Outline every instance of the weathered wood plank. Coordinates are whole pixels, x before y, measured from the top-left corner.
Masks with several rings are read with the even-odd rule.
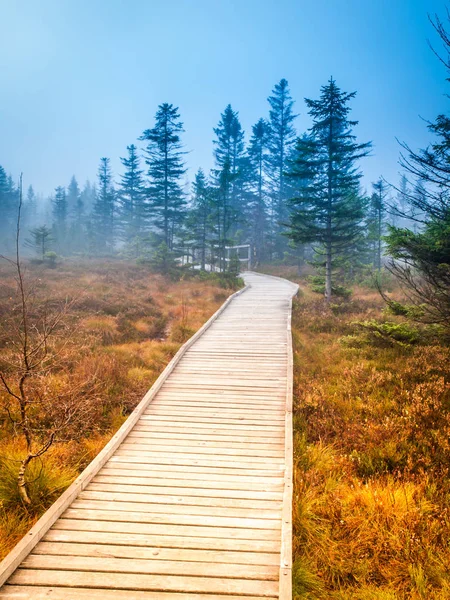
[[[24,569],[20,568],[15,572],[10,581],[12,585],[35,585],[114,589],[127,590],[168,591],[183,592],[200,592],[222,594],[259,595],[265,597],[277,597],[278,589],[278,582],[268,581],[258,581],[242,579],[229,579],[202,577],[133,574],[123,573],[119,574],[81,571],[45,570]]]
[[[201,562],[193,561],[151,560],[118,558],[107,556],[84,556],[74,555],[70,556],[58,555],[31,554],[23,562],[21,566],[25,569],[57,570],[116,573],[120,574],[125,573],[168,575],[205,576],[207,570],[207,577],[254,579],[275,581],[278,577],[278,566],[247,565],[235,564],[232,567],[228,564],[209,563],[206,565]]]
[[[230,489],[225,484],[221,487],[214,489],[206,488],[202,489],[195,487],[172,487],[160,485],[127,484],[125,478],[97,476],[91,485],[90,489],[100,489],[96,486],[103,486],[101,489],[134,493],[142,493],[168,495],[181,493],[185,496],[205,497],[210,499],[217,498],[251,499],[258,500],[278,500],[282,498],[282,485],[278,491],[270,491]]]
[[[69,519],[101,521],[112,521],[117,522],[138,523],[196,526],[208,527],[212,528],[219,527],[244,528],[249,530],[254,529],[274,530],[278,531],[281,527],[281,519],[261,519],[246,517],[246,518],[215,516],[213,517],[184,514],[186,515],[152,513],[143,511],[135,512],[128,510],[119,510],[119,507],[105,509],[105,507],[93,508],[77,507],[73,506],[65,511],[63,517]]]
[[[283,484],[283,479],[281,472],[272,473],[265,471],[259,474],[251,470],[246,471],[226,469],[219,470],[214,468],[188,467],[180,467],[176,466],[169,468],[166,466],[151,464],[142,462],[138,464],[127,462],[110,461],[105,466],[102,471],[103,473],[110,472],[111,469],[117,469],[135,471],[139,468],[139,473],[151,473],[153,478],[163,478],[192,479],[213,481],[217,480],[222,481],[229,481],[240,482],[244,481],[257,484],[266,481],[272,483]]]
[[[128,469],[122,469],[110,467],[102,469],[102,474],[115,477],[123,477],[140,479],[137,481],[129,481],[132,483],[151,485],[160,485],[162,478],[166,485],[174,485],[175,481],[183,481],[183,487],[197,485],[200,487],[213,487],[218,484],[237,484],[236,489],[248,489],[248,485],[252,489],[280,489],[284,483],[282,478],[270,478],[266,477],[260,478],[242,475],[240,477],[223,475],[221,474],[212,475],[185,473],[172,473],[164,475],[161,472],[159,478],[155,477],[150,467],[147,472],[145,469],[136,470]]]
[[[130,465],[130,468],[136,468],[136,464],[140,464],[140,468],[149,468],[157,476],[158,470],[164,473],[177,472],[182,471],[186,473],[219,474],[242,476],[250,475],[256,477],[282,477],[283,473],[283,466],[273,469],[256,469],[250,465],[248,468],[243,468],[240,462],[240,468],[225,467],[210,463],[215,461],[207,461],[208,464],[197,464],[197,463],[186,461],[182,465],[176,464],[159,464],[155,462],[149,464],[144,457],[131,457],[114,455],[108,462],[107,465]]]
[[[203,517],[224,518],[238,518],[264,520],[273,520],[280,526],[281,522],[280,509],[266,510],[255,508],[250,509],[246,508],[235,508],[211,506],[204,506],[181,504],[150,503],[134,501],[130,501],[126,498],[112,500],[108,494],[103,494],[96,492],[85,492],[72,503],[71,508],[97,509],[106,511],[111,510],[134,512],[154,513],[153,515],[166,516],[172,520],[176,514],[184,517],[188,517],[192,515],[199,515]]]
[[[70,524],[65,528],[67,524],[58,520],[54,527],[45,536],[45,541],[55,541],[103,543],[109,543],[121,545],[145,546],[154,545],[158,547],[230,551],[277,553],[279,559],[280,540],[245,540],[230,538],[215,538],[211,537],[160,535],[149,538],[148,534],[136,533],[135,528],[131,531],[125,527],[115,530],[110,523],[108,527],[102,527],[105,523],[94,524],[90,522],[84,522],[80,521],[78,529],[70,528]]]
[[[0,589],[0,600],[112,600],[124,600],[124,590],[116,590],[70,587],[60,587],[30,586],[18,586],[8,585]],[[158,591],[154,592],[150,591],[146,591],[126,590],[126,600],[243,600],[243,595],[226,595],[187,593],[177,593]],[[250,595],[246,595],[245,600],[266,600],[267,597]],[[71,593],[69,598],[68,591]]]
[[[142,486],[120,486],[108,484],[97,483],[92,483],[84,492],[89,493],[103,494],[113,500],[116,499],[133,502],[145,502],[155,504],[175,504],[189,506],[205,506],[231,508],[256,509],[281,510],[282,504],[282,498],[274,500],[259,499],[255,498],[248,499],[244,498],[218,497],[187,495],[184,489],[177,489],[175,494],[162,494],[143,491]]]
[[[149,547],[100,544],[53,542],[41,541],[34,550],[34,554],[69,556],[93,556],[109,558],[146,559],[154,561],[181,561],[207,563],[253,565],[270,565],[278,567],[279,558],[277,553],[238,552],[226,551]]]

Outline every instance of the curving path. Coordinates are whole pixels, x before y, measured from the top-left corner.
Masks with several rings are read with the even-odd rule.
[[[290,304],[297,287],[286,280],[249,273],[244,275],[248,288],[234,296],[179,353],[106,448],[42,518],[0,566],[0,600],[223,600],[280,598],[291,599],[292,385],[292,356],[290,330]]]

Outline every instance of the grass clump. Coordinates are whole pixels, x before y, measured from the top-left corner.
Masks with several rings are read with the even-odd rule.
[[[50,452],[39,460],[32,461],[27,472],[27,479],[32,506],[31,511],[37,513],[51,505],[68,486],[78,474],[75,468],[60,463],[57,452]],[[14,446],[10,444],[1,448],[0,467],[0,503],[3,509],[15,509],[21,505],[17,484],[17,476],[20,458],[22,454],[21,449]]]

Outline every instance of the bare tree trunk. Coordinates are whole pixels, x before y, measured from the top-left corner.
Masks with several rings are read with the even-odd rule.
[[[21,461],[19,472],[17,477],[18,489],[21,500],[27,505],[31,505],[31,500],[28,493],[27,483],[25,477],[26,470],[28,465],[33,457],[30,453],[25,459]]]
[[[329,242],[326,249],[326,263],[325,286],[325,299],[328,304],[331,301],[332,291],[332,254],[331,245]]]

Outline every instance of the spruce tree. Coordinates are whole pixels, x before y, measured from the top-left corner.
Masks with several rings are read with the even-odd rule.
[[[140,162],[136,146],[132,144],[133,145],[127,146],[128,154],[128,158],[120,158],[125,170],[121,178],[117,195],[118,209],[119,234],[126,246],[134,248],[136,257],[141,256],[141,248],[145,235],[148,230],[149,213],[143,178],[143,170],[140,169]]]
[[[295,243],[314,243],[321,258],[321,263],[325,269],[325,298],[329,302],[332,296],[333,270],[336,265],[336,260],[352,246],[361,234],[364,211],[364,202],[359,193],[359,182],[361,175],[357,168],[357,161],[369,153],[370,143],[357,143],[352,131],[357,122],[349,120],[349,102],[356,94],[342,92],[331,77],[327,85],[322,87],[319,100],[305,99],[313,122],[309,137],[299,139],[297,143],[297,154],[292,164],[290,176],[301,181],[303,185],[300,191],[289,203],[291,208],[289,236]]]
[[[252,199],[250,215],[251,230],[250,237],[254,255],[254,260],[257,264],[265,257],[267,230],[267,177],[268,157],[269,135],[269,127],[266,121],[261,118],[252,128],[252,136],[249,143],[248,150],[248,156],[251,170],[250,173],[250,183],[252,194]]]
[[[83,188],[80,194],[80,199],[82,203],[83,210],[86,215],[92,213],[95,204],[97,193],[96,184],[92,185],[88,179],[85,183]]]
[[[76,176],[72,176],[71,180],[67,188],[67,198],[68,214],[70,219],[72,219],[77,209],[77,204],[79,200],[80,196],[80,191],[78,183],[75,177]]]
[[[282,78],[279,83],[275,85],[271,96],[267,99],[270,105],[269,120],[270,133],[269,138],[269,158],[268,163],[271,186],[271,208],[272,250],[276,258],[282,258],[286,245],[286,238],[282,235],[285,230],[285,225],[288,219],[288,199],[291,193],[286,175],[288,161],[295,144],[296,134],[293,123],[297,116],[293,111],[294,102],[291,97],[287,80]]]
[[[37,220],[37,199],[32,185],[30,185],[27,190],[26,199],[24,203],[23,210],[23,214],[22,218],[24,229],[29,229],[35,225]]]
[[[7,253],[12,252],[14,245],[14,224],[16,216],[16,212],[18,197],[18,193],[10,176],[8,177],[3,167],[0,165],[0,250]]]
[[[233,111],[231,105],[227,105],[217,126],[214,130],[216,137],[214,141],[214,155],[216,166],[213,173],[216,190],[216,211],[220,269],[225,267],[225,246],[231,243],[231,238],[236,232],[238,222],[242,221],[245,211],[243,204],[244,194],[243,186],[244,182],[242,175],[244,156],[244,136],[237,112]]]
[[[68,207],[66,191],[63,186],[58,186],[55,190],[55,194],[52,201],[53,231],[53,236],[56,240],[58,252],[62,252],[66,250],[67,244],[67,225]]]
[[[98,173],[98,189],[93,209],[92,220],[95,250],[101,255],[109,254],[114,250],[115,242],[115,193],[112,182],[112,177],[109,158],[101,157]]]
[[[147,142],[145,161],[148,166],[149,185],[148,190],[148,200],[152,213],[153,221],[160,233],[162,240],[168,248],[172,249],[179,225],[180,217],[185,209],[185,198],[181,183],[181,179],[186,171],[183,157],[185,153],[182,149],[181,135],[184,131],[178,109],[171,104],[166,103],[159,105],[155,118],[155,128],[145,130],[139,139]]]
[[[205,271],[207,258],[208,249],[211,245],[214,238],[215,211],[215,207],[213,191],[202,169],[198,169],[193,185],[193,193],[188,220],[188,226],[189,236],[193,243],[195,250],[198,250],[200,265],[201,270]]]
[[[368,231],[368,237],[372,247],[373,253],[373,263],[376,269],[380,272],[382,264],[382,248],[383,236],[385,232],[385,219],[387,200],[387,189],[381,177],[377,182],[373,184],[373,193],[370,200],[369,208]]]
[[[53,238],[52,231],[45,225],[44,225],[30,229],[30,233],[31,237],[25,240],[25,245],[34,250],[43,262],[45,260],[47,252],[51,251],[51,246],[54,240]]]

